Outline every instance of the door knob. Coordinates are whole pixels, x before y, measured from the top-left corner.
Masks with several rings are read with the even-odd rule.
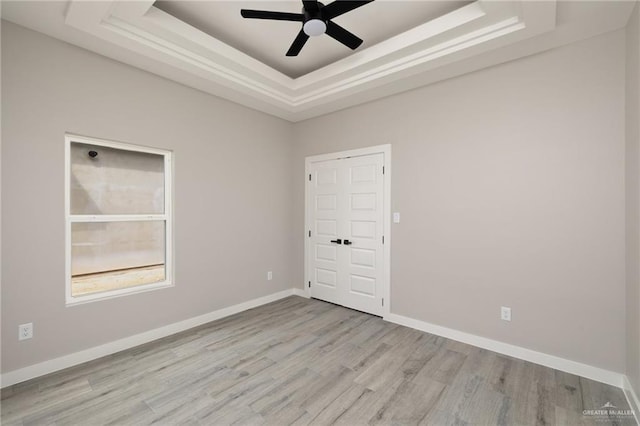
[[[331,244],[332,243],[342,244],[342,240],[340,239],[336,239],[338,240],[331,240]],[[345,243],[346,245],[346,241],[345,239]]]
[[[344,242],[345,245],[350,245],[353,243],[347,239],[345,239]]]

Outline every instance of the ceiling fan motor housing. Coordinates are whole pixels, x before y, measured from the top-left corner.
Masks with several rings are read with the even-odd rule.
[[[325,21],[322,16],[322,9],[324,6],[321,2],[317,2],[318,9],[310,11],[304,8],[301,10],[304,16],[303,31],[309,36],[318,36],[324,34],[326,31],[327,25]]]

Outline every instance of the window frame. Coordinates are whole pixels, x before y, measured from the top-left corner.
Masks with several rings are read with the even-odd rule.
[[[66,306],[70,306],[103,300],[170,287],[174,287],[173,248],[173,199],[172,184],[173,180],[172,151],[120,142],[66,133],[65,138],[65,275],[65,296]],[[72,254],[71,248],[72,244],[71,228],[73,223],[86,222],[114,222],[118,221],[128,222],[141,221],[165,221],[165,281],[100,292],[74,297],[72,293],[72,278],[71,274]],[[79,143],[105,147],[128,151],[161,155],[164,159],[164,214],[135,214],[75,215],[71,214],[71,143]]]

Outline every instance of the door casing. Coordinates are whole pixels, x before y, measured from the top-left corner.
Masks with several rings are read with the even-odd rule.
[[[376,146],[305,157],[305,222],[304,237],[305,241],[304,248],[304,272],[305,280],[303,284],[305,297],[310,297],[309,281],[311,281],[308,257],[311,249],[309,236],[310,224],[310,215],[309,208],[311,200],[309,187],[310,183],[309,179],[310,167],[312,163],[334,160],[349,157],[354,157],[382,153],[384,158],[383,162],[384,166],[383,203],[383,232],[384,236],[383,253],[383,275],[382,292],[384,301],[383,308],[383,317],[387,317],[391,311],[391,273],[390,269],[391,225],[392,216],[391,211],[391,144],[385,144]]]

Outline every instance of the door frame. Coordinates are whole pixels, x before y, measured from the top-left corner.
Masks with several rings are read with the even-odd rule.
[[[391,222],[392,218],[391,209],[391,144],[385,144],[376,146],[317,155],[305,157],[305,186],[304,207],[305,211],[304,248],[304,281],[303,285],[305,297],[310,298],[310,290],[309,286],[310,274],[308,256],[310,252],[310,212],[308,208],[310,204],[309,173],[311,164],[319,162],[342,159],[342,158],[363,156],[382,153],[384,158],[383,207],[383,233],[384,237],[383,252],[383,274],[382,293],[384,301],[383,310],[383,319],[390,315],[391,299]]]

